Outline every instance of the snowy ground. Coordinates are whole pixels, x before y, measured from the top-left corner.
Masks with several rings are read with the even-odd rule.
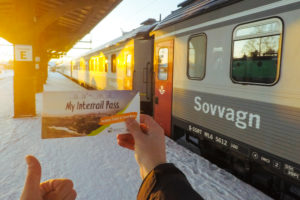
[[[26,165],[24,159],[25,155],[32,154],[36,156],[40,161],[42,165],[42,181],[47,179],[63,177],[73,179],[79,200],[134,200],[141,183],[139,175],[138,167],[134,159],[133,152],[119,147],[116,142],[116,136],[111,134],[104,134],[92,137],[56,139],[41,140],[41,112],[42,94],[36,94],[37,112],[37,117],[31,118],[16,119],[12,118],[13,114],[13,81],[11,72],[7,72],[6,75],[0,75],[0,161],[0,200],[13,200],[18,199],[22,190],[26,173]],[[193,153],[169,139],[167,139],[167,157],[169,162],[172,162],[184,172],[193,186],[204,198],[213,200],[270,199],[262,193],[197,155]],[[63,90],[67,91],[74,90],[82,90],[84,89],[57,73],[50,73],[45,90]]]
[[[10,77],[13,76],[13,70],[6,70],[0,69],[0,80],[6,78],[6,77]]]

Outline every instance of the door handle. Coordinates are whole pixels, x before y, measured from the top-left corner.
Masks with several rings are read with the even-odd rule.
[[[143,70],[143,81],[146,85],[146,99],[149,100],[151,96],[150,91],[149,93],[149,88],[148,88],[149,86],[149,82],[151,85],[151,80],[150,83],[148,79],[149,75],[149,70],[151,66],[150,67],[150,63],[149,61],[146,65],[146,66]]]
[[[158,104],[158,97],[156,96],[155,95],[154,100],[155,104]]]

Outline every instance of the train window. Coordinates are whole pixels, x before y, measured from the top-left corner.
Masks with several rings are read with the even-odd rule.
[[[94,65],[95,71],[99,72],[101,68],[100,64],[99,57],[95,57],[94,60]]]
[[[282,31],[283,27],[282,22],[279,18],[273,18],[241,25],[235,28],[233,35],[233,51],[231,69],[231,77],[233,81],[239,83],[271,85],[276,83],[279,79],[281,51]]]
[[[100,72],[104,72],[104,66],[105,68],[104,64],[105,66],[104,59],[102,56],[99,58],[99,66],[98,71]]]
[[[89,63],[89,67],[90,71],[96,71],[97,69],[97,64],[98,66],[97,59],[96,57],[91,57]]]
[[[89,62],[89,71],[92,71],[92,59],[90,59]]]
[[[105,59],[105,72],[108,72],[108,61],[109,60]]]
[[[96,61],[95,63],[96,59],[94,57],[92,60],[92,67],[93,71],[96,71],[97,70],[96,65]]]
[[[116,72],[116,55],[114,54],[112,55],[111,56],[111,72],[114,73]]]
[[[86,67],[84,58],[81,58],[80,61],[80,70],[84,70]]]
[[[168,78],[168,48],[161,48],[160,50],[159,48],[158,59],[158,79],[161,80],[167,80]]]
[[[189,39],[188,46],[188,66],[187,71],[189,79],[194,79],[201,80],[203,79],[205,75],[206,55],[206,45],[207,39],[205,34],[201,34],[199,35],[193,36]]]
[[[132,58],[131,54],[128,54],[126,58],[126,74],[128,77],[131,76],[132,64]]]
[[[96,71],[96,67],[95,60],[93,57],[92,62],[92,70],[95,71]]]

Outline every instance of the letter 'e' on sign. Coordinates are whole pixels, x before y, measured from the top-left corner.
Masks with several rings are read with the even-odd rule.
[[[32,45],[17,45],[17,44],[13,47],[15,47],[15,61],[32,61]]]

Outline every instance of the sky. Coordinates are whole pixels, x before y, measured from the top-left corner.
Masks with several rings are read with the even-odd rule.
[[[185,0],[123,0],[114,10],[95,26],[93,30],[82,39],[84,41],[92,40],[92,44],[86,43],[79,43],[73,47],[82,48],[93,48],[97,47],[118,37],[122,35],[122,31],[127,32],[133,29],[138,27],[141,23],[149,18],[154,18],[158,20],[161,13],[162,19],[169,15],[173,11],[177,9],[177,5]],[[0,62],[2,62],[9,59],[13,59],[13,48],[10,46],[3,46],[3,44],[10,44],[4,40],[0,38]],[[71,49],[68,53],[69,56],[74,57],[78,56],[88,50],[76,49]]]
[[[153,18],[159,21],[159,17],[161,13],[162,19],[169,15],[173,11],[177,9],[177,5],[185,0],[124,0],[108,15],[92,30],[90,34],[86,35],[82,40],[92,40],[92,48],[97,47],[118,37],[122,35],[122,31],[127,32],[138,27],[141,23],[149,18]],[[77,49],[72,49],[67,55],[77,55],[84,51]],[[89,44],[79,43],[74,47],[89,47]]]

